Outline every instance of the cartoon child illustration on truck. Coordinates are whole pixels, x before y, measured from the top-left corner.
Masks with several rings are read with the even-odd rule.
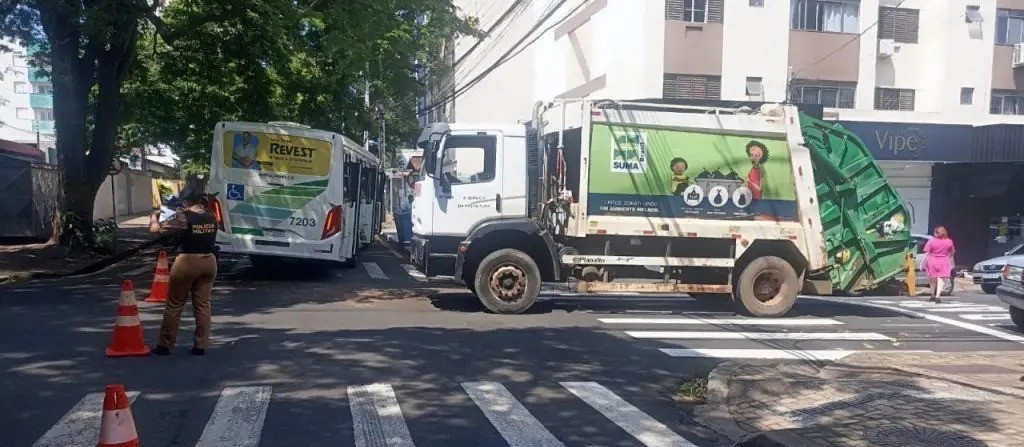
[[[686,160],[680,157],[672,158],[670,165],[672,172],[670,183],[670,190],[673,195],[681,195],[691,182],[689,177],[684,173],[688,168],[688,164]]]
[[[746,146],[746,153],[752,165],[752,167],[747,176],[745,184],[751,191],[753,200],[759,200],[763,198],[764,172],[764,163],[767,161],[769,154],[768,150],[764,144],[755,140],[751,140]]]

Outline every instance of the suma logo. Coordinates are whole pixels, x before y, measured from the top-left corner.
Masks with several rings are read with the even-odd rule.
[[[646,172],[647,166],[647,136],[646,132],[631,129],[627,130],[613,130],[611,138],[611,172],[626,173],[642,173]]]

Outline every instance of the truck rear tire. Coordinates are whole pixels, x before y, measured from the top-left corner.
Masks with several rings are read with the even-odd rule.
[[[757,317],[780,317],[786,314],[793,306],[801,287],[800,279],[792,266],[784,259],[773,256],[763,256],[755,259],[745,266],[740,274],[734,291],[735,301],[742,312]]]
[[[535,303],[541,288],[541,277],[539,268],[530,256],[518,250],[512,249],[503,249],[494,252],[484,258],[480,263],[473,278],[475,293],[485,307],[492,312],[500,314],[517,314],[526,311]]]

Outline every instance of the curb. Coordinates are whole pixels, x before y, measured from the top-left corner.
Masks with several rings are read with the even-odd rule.
[[[734,447],[817,447],[821,444],[813,443],[796,433],[786,430],[766,432],[758,433],[748,438],[733,444]]]
[[[5,277],[0,277],[0,284],[8,284],[33,280],[38,279],[50,279],[72,277],[93,273],[130,257],[142,251],[155,245],[164,239],[163,235],[155,238],[145,241],[131,248],[121,251],[82,267],[68,272],[56,273],[31,272],[23,274],[17,274]]]
[[[706,403],[694,408],[693,419],[700,424],[722,437],[734,442],[741,440],[750,435],[750,433],[740,428],[732,416],[728,408],[729,380],[735,372],[745,365],[732,362],[724,362],[712,370],[708,375],[708,380],[706,398]]]

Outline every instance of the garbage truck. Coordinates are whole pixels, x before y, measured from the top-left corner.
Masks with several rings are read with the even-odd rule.
[[[780,317],[789,312],[800,293],[823,295],[864,292],[885,285],[904,269],[911,248],[907,208],[860,138],[836,124],[809,117],[790,104],[767,104],[756,109],[712,107],[653,102],[580,99],[537,104],[527,124],[434,123],[425,128],[417,144],[424,149],[423,175],[413,188],[411,262],[428,277],[451,277],[464,283],[491,312],[512,314],[527,311],[536,301],[545,282],[565,281],[578,292],[629,295],[639,293],[686,294],[700,301],[731,303],[742,312],[755,317]]]

